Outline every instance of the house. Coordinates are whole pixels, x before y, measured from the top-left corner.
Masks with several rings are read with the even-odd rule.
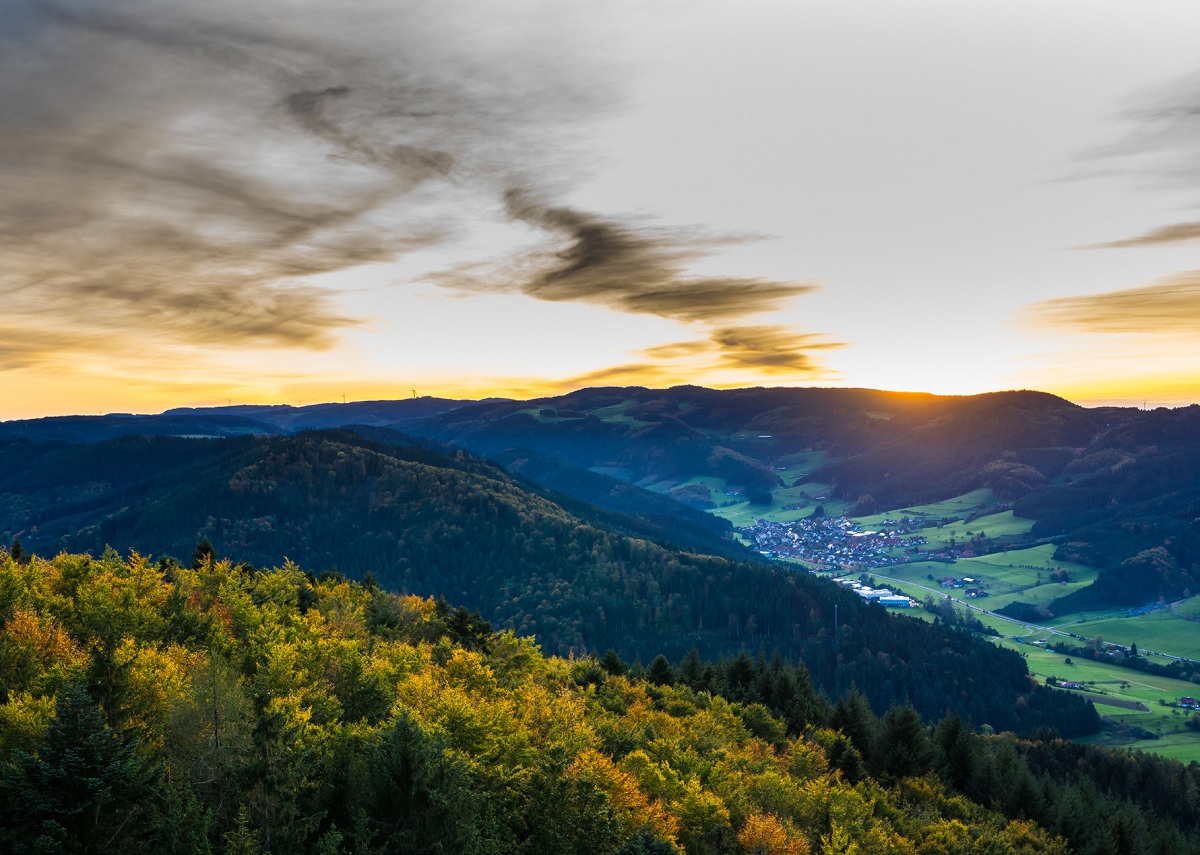
[[[1070,689],[1082,689],[1081,683],[1074,681],[1064,681],[1059,683],[1059,687]]]
[[[1182,707],[1196,708],[1199,704],[1196,698],[1188,697],[1181,697],[1179,704]]]

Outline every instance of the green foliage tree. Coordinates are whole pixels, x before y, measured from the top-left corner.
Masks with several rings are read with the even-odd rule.
[[[878,778],[889,781],[904,777],[920,776],[932,768],[936,755],[934,746],[920,717],[911,705],[906,704],[892,707],[881,720],[871,757],[872,768]]]
[[[43,740],[33,752],[17,751],[3,770],[3,829],[0,836],[10,853],[45,852],[79,853],[112,849],[135,850],[150,834],[145,800],[159,771],[140,752],[137,738],[116,733],[105,722],[103,712],[81,683],[65,687],[59,694],[53,719]]]

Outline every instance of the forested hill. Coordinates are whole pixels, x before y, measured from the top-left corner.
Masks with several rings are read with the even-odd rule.
[[[693,653],[674,667],[664,656],[631,671],[617,657],[561,659],[446,602],[392,594],[330,576],[315,578],[291,564],[267,572],[202,558],[191,567],[109,555],[22,559],[0,552],[0,850],[15,854],[89,852],[249,855],[253,853],[535,855],[851,855],[1067,855],[1195,852],[1199,846],[1198,769],[1157,758],[979,732],[953,715],[929,729],[903,704],[876,718],[853,691],[833,706],[814,694],[804,667],[742,655],[706,663]]]
[[[1044,392],[1018,391],[969,396],[940,396],[855,389],[706,389],[685,385],[672,389],[594,388],[534,401],[459,401],[433,398],[317,405],[173,410],[158,416],[69,417],[0,423],[0,456],[11,476],[38,462],[47,443],[87,443],[134,435],[230,437],[293,433],[301,428],[356,423],[401,430],[493,456],[523,475],[583,501],[643,520],[639,535],[663,538],[692,550],[728,551],[720,541],[725,525],[639,488],[646,484],[702,507],[748,500],[750,513],[787,489],[812,483],[852,507],[888,510],[947,499],[982,488],[1036,524],[1026,540],[1061,544],[1058,560],[1088,563],[1104,571],[1094,586],[1050,607],[1050,612],[1137,605],[1200,591],[1200,406],[1144,412],[1133,408],[1084,408]],[[4,527],[16,533],[38,522],[40,543],[50,542],[39,517],[75,514],[66,527],[50,525],[54,537],[98,523],[101,517],[138,504],[138,491],[152,490],[143,479],[114,473],[90,478],[91,487],[54,495],[50,487],[16,486],[7,502],[19,511]],[[76,459],[81,472],[108,465],[79,450],[58,455]],[[127,482],[120,501],[103,485]],[[329,550],[312,553],[320,561],[329,561]]]
[[[8,450],[13,460],[24,450],[28,463],[4,483],[5,525],[37,552],[127,550],[186,558],[204,537],[222,554],[266,568],[289,558],[317,572],[336,570],[396,591],[439,596],[480,612],[495,625],[535,635],[550,649],[560,653],[617,650],[625,657],[682,656],[693,644],[704,655],[759,648],[804,660],[818,685],[835,698],[856,684],[878,711],[908,699],[928,719],[953,709],[975,722],[1020,732],[1047,725],[1072,735],[1097,729],[1095,710],[1074,696],[1031,686],[1022,658],[957,630],[896,616],[841,589],[786,568],[670,549],[637,535],[635,522],[581,515],[521,486],[496,465],[468,455],[369,440],[348,431],[275,438],[216,440],[126,439],[107,445]],[[104,458],[117,451],[130,466],[88,464],[87,448]],[[152,471],[155,458],[167,461],[161,472]],[[68,509],[55,518],[46,508]]]

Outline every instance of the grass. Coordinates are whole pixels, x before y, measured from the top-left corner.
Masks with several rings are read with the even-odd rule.
[[[636,400],[628,399],[620,403],[592,410],[590,414],[605,422],[633,425],[642,425],[646,422],[625,415],[625,411],[636,404]]]
[[[989,488],[981,488],[969,493],[940,502],[923,505],[913,506],[892,512],[893,515],[920,515],[941,517],[964,516],[974,511],[998,505],[998,500]]]
[[[1048,629],[1035,629],[989,614],[973,611],[973,615],[1002,634],[993,642],[1017,651],[1025,658],[1031,674],[1040,682],[1051,676],[1084,684],[1091,691],[1082,693],[1092,699],[1110,700],[1131,705],[1142,703],[1146,709],[1131,709],[1097,703],[1097,710],[1103,716],[1118,722],[1134,725],[1159,735],[1159,739],[1135,739],[1108,734],[1087,741],[1148,751],[1188,762],[1200,759],[1200,733],[1189,730],[1184,724],[1191,712],[1160,704],[1176,702],[1179,697],[1200,695],[1200,688],[1190,682],[1152,675],[1080,657],[1070,657],[1032,643],[1052,636]],[[884,583],[920,600],[929,592],[923,588],[933,588],[944,596],[944,592],[919,576],[920,565],[899,565],[872,575],[879,580],[909,578],[905,581]],[[972,602],[962,600],[961,589],[952,592],[958,608],[975,607],[990,608],[992,599]],[[914,609],[909,614],[930,621],[933,616],[921,609]],[[947,565],[932,564],[925,566],[943,567]]]
[[[844,513],[849,503],[828,496],[829,484],[806,483],[798,487],[779,487],[772,491],[772,505],[753,505],[746,501],[740,501],[729,506],[713,508],[710,512],[728,520],[735,526],[747,526],[759,519],[785,523],[811,516],[817,506],[823,506],[827,516],[838,516]],[[803,504],[801,508],[785,510],[784,506],[791,504]],[[720,502],[724,493],[714,495],[714,500]],[[690,483],[701,479],[693,479]]]
[[[1200,689],[1190,682],[1154,676],[1113,665],[1064,656],[1058,653],[1005,639],[1000,643],[1022,653],[1032,674],[1041,682],[1048,676],[1080,682],[1097,693],[1099,697],[1144,703],[1148,711],[1127,710],[1107,705],[1097,705],[1101,715],[1119,722],[1135,725],[1159,734],[1162,738],[1136,740],[1106,736],[1097,737],[1087,741],[1141,749],[1184,761],[1200,760],[1200,733],[1187,729],[1184,723],[1190,715],[1189,711],[1161,705],[1160,700],[1174,702],[1183,696],[1194,696]],[[1072,658],[1072,665],[1065,661]]]
[[[1196,596],[1178,604],[1176,608],[1176,613],[1185,616],[1195,616],[1200,617],[1200,596]]]
[[[1106,641],[1128,646],[1135,643],[1143,650],[1200,660],[1200,624],[1168,609],[1142,615],[1104,618],[1071,625],[1071,631],[1090,638],[1101,637]]]
[[[1001,512],[979,517],[970,521],[959,521],[942,527],[960,539],[968,538],[972,535],[985,534],[989,539],[1027,534],[1032,529],[1035,520],[1015,517],[1012,510]]]

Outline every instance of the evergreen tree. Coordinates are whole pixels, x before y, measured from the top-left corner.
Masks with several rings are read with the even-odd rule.
[[[41,744],[31,753],[17,751],[3,770],[3,828],[0,839],[11,853],[42,852],[80,853],[113,848],[131,850],[145,837],[148,829],[139,809],[157,772],[139,753],[137,739],[117,734],[105,722],[103,714],[81,683],[65,687],[58,695],[54,717]]]
[[[673,684],[675,679],[674,670],[664,655],[658,654],[651,663],[647,672],[648,678],[651,682],[657,685],[664,686]]]
[[[923,775],[932,768],[936,756],[934,746],[917,712],[910,704],[893,707],[886,713],[881,722],[872,756],[872,765],[877,776],[886,780]]]
[[[953,714],[939,722],[935,729],[934,740],[938,754],[937,767],[942,779],[951,787],[961,792],[966,792],[968,786],[974,777],[977,761],[977,752],[975,744],[975,736],[957,714]]]
[[[855,688],[851,688],[850,692],[840,699],[834,710],[830,723],[833,728],[839,730],[849,738],[852,744],[864,760],[869,760],[874,746],[878,722],[867,701]]]
[[[618,676],[625,674],[628,666],[614,650],[609,648],[600,660],[600,665],[609,675]]]
[[[208,538],[204,537],[196,546],[192,556],[191,568],[194,570],[199,569],[206,564],[210,564],[216,559],[215,550]]]

